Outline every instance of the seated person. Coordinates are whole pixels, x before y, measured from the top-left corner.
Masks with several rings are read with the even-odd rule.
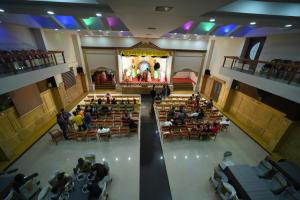
[[[20,193],[20,190],[19,190],[21,186],[22,186],[28,181],[38,176],[38,173],[35,173],[29,176],[25,176],[24,174],[17,174],[14,178],[13,186],[14,190],[18,193]]]
[[[137,103],[135,97],[133,100],[133,104],[136,104]]]
[[[162,96],[159,94],[157,94],[155,98],[155,100],[159,100],[158,101],[162,100]]]
[[[80,158],[79,157],[78,162],[76,166],[73,170],[76,175],[77,172],[82,173],[86,173],[90,172],[91,164],[90,162],[86,161],[82,158]]]
[[[130,101],[128,100],[127,99],[126,104],[130,104]]]
[[[59,172],[49,183],[51,186],[57,188],[58,191],[60,192],[64,191],[65,186],[68,182],[72,182],[72,178],[69,176],[64,173],[66,172]]]
[[[102,190],[99,186],[98,183],[94,182],[90,184],[88,184],[87,189],[89,191],[88,200],[97,200],[99,199],[102,192]]]
[[[129,123],[130,119],[131,119],[128,113],[125,113],[123,117],[122,115],[122,122],[125,123]]]
[[[199,116],[199,112],[201,111],[197,110],[190,115],[192,117],[198,117]]]
[[[209,133],[211,131],[210,128],[209,123],[205,124],[204,125],[202,128],[202,132],[207,133]]]
[[[201,97],[200,92],[197,92],[196,99],[197,97],[200,101]]]
[[[100,181],[106,176],[107,176],[109,171],[106,166],[100,163],[94,163],[96,164],[92,165],[91,170],[91,174],[92,172],[95,176],[94,182],[98,183]]]
[[[110,104],[111,102],[110,98],[108,96],[106,99],[106,104]]]
[[[112,95],[110,93],[106,93],[105,98],[109,98],[111,100],[112,99]]]
[[[193,102],[193,97],[192,96],[190,97],[189,98],[187,102],[188,104],[192,104]]]
[[[75,110],[73,113],[74,116],[71,120],[72,123],[77,125],[79,131],[81,131],[85,130],[84,119],[84,117],[76,112]]]
[[[206,104],[206,108],[208,109],[212,109],[213,107],[213,101],[211,98]]]
[[[167,116],[167,118],[174,118],[176,114],[175,109],[175,107],[172,107],[172,109],[168,111]]]
[[[198,119],[202,119],[204,116],[204,112],[202,108],[201,107],[199,111],[198,114],[199,112]]]
[[[185,118],[186,120],[186,113],[184,111],[180,111],[177,115],[178,120],[180,120],[183,125],[184,123]]]
[[[169,127],[173,125],[172,120],[171,118],[171,120],[163,122],[163,125],[161,126],[168,127]]]
[[[117,102],[115,98],[113,98],[111,102],[111,104],[117,104]]]
[[[137,128],[137,124],[135,123],[133,119],[130,119],[128,125],[129,129],[132,129]]]
[[[100,97],[97,102],[98,102],[98,105],[101,105],[102,103],[102,101]]]
[[[97,131],[98,134],[106,134],[110,133],[110,128],[105,128],[101,126]]]
[[[102,105],[102,106],[99,111],[100,113],[105,114],[109,112],[109,108],[105,105]]]
[[[120,104],[125,104],[124,101],[125,100],[121,100]]]

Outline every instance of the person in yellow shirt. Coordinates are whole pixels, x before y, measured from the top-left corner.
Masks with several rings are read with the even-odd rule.
[[[83,116],[78,113],[75,111],[73,113],[74,116],[71,120],[72,123],[77,125],[79,131],[81,131],[85,130],[85,127],[84,120]]]

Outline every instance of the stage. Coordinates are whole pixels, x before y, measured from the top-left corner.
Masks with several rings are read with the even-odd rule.
[[[152,84],[156,85],[157,84],[167,84],[167,81],[163,81],[162,83],[159,79],[153,79],[150,81],[140,81],[136,78],[132,78],[132,80],[131,81],[127,80],[129,81],[123,81],[120,83],[125,84],[139,84],[143,85],[143,84],[147,85]]]

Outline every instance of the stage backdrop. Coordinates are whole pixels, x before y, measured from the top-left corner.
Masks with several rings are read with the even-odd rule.
[[[159,57],[143,56],[123,56],[119,55],[118,57],[119,67],[119,73],[121,82],[124,81],[124,74],[125,72],[132,69],[139,70],[141,74],[143,71],[147,70],[147,68],[150,70],[152,79],[154,78],[159,79],[163,73],[166,78],[165,83],[167,80],[168,82],[170,77],[168,75],[170,74],[171,68],[171,63],[168,63],[172,61],[171,56],[164,58]],[[160,68],[155,72],[154,67],[155,61],[160,64]]]

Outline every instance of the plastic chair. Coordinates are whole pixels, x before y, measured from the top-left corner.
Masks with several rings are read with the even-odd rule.
[[[233,166],[234,164],[234,162],[232,160],[232,152],[228,151],[226,151],[223,156],[223,159],[221,163],[219,164],[222,170],[223,170],[227,167],[229,166]]]
[[[268,174],[272,171],[272,167],[271,163],[267,162],[269,161],[263,160],[257,165],[259,166],[254,167],[255,171],[258,176],[262,178],[267,177]]]
[[[221,169],[220,167],[215,167],[214,169],[214,173],[212,177],[210,177],[210,180],[214,188],[217,189],[223,181],[224,182],[228,182],[228,178],[227,177]]]
[[[221,182],[220,186],[217,189],[217,193],[219,197],[223,200],[233,200],[236,196],[236,192],[234,188],[231,184],[225,182]]]
[[[282,174],[278,172],[279,173],[277,173],[273,176],[271,180],[267,180],[266,182],[270,189],[274,194],[278,194],[282,192],[287,186],[288,185],[287,182]]]

